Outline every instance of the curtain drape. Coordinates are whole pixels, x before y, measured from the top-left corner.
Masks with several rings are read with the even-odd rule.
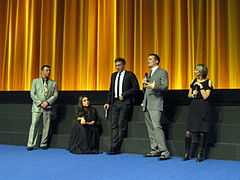
[[[109,88],[110,76],[114,69],[114,57],[124,57],[127,61],[127,69],[134,71],[141,82],[147,69],[147,55],[153,52],[161,55],[161,67],[169,71],[170,89],[187,89],[193,77],[193,68],[196,63],[205,63],[209,69],[209,76],[213,81],[215,88],[240,88],[240,23],[239,0],[0,0],[0,90],[29,90],[32,79],[39,76],[41,64],[50,64],[52,68],[52,78],[58,81],[59,90],[105,90]]]

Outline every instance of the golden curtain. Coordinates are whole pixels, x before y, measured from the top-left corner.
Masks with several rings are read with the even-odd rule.
[[[29,90],[32,79],[39,76],[41,64],[50,64],[52,68],[52,78],[57,80],[59,89],[64,90],[105,90],[109,88],[110,75],[114,69],[114,58],[119,56],[127,58],[127,68],[135,72],[140,82],[147,69],[146,61],[148,53],[157,52],[161,57],[161,66],[169,72],[170,84],[170,89],[187,89],[193,76],[193,68],[196,63],[205,63],[209,68],[209,76],[213,81],[216,88],[240,88],[240,25],[239,0],[0,0],[0,90]]]

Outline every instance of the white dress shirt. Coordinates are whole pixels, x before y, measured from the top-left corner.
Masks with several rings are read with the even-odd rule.
[[[151,78],[154,73],[159,67],[157,66],[155,66],[151,68]]]
[[[122,89],[123,85],[123,81],[125,73],[125,71],[122,71],[120,76],[119,89],[119,95],[122,96],[122,92],[123,90]],[[115,80],[114,94],[115,98],[118,98],[117,89],[118,81],[117,83],[118,79],[120,73],[118,72],[116,77]]]

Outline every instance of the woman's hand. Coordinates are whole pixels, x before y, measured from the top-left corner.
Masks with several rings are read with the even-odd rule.
[[[86,121],[83,117],[80,121],[81,126],[82,125],[86,124]]]
[[[203,85],[201,83],[197,82],[195,82],[194,85],[198,85],[201,90],[203,87]]]
[[[195,97],[196,97],[198,93],[198,91],[197,90],[193,90],[192,94],[194,98]]]
[[[95,123],[95,121],[91,121],[89,122],[85,122],[89,125],[94,125]]]

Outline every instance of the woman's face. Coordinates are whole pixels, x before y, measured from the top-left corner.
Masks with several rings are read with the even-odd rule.
[[[194,71],[195,77],[200,77],[201,75],[200,70],[197,66]]]
[[[89,101],[87,97],[84,97],[82,100],[82,106],[85,107],[89,107],[90,102]]]

